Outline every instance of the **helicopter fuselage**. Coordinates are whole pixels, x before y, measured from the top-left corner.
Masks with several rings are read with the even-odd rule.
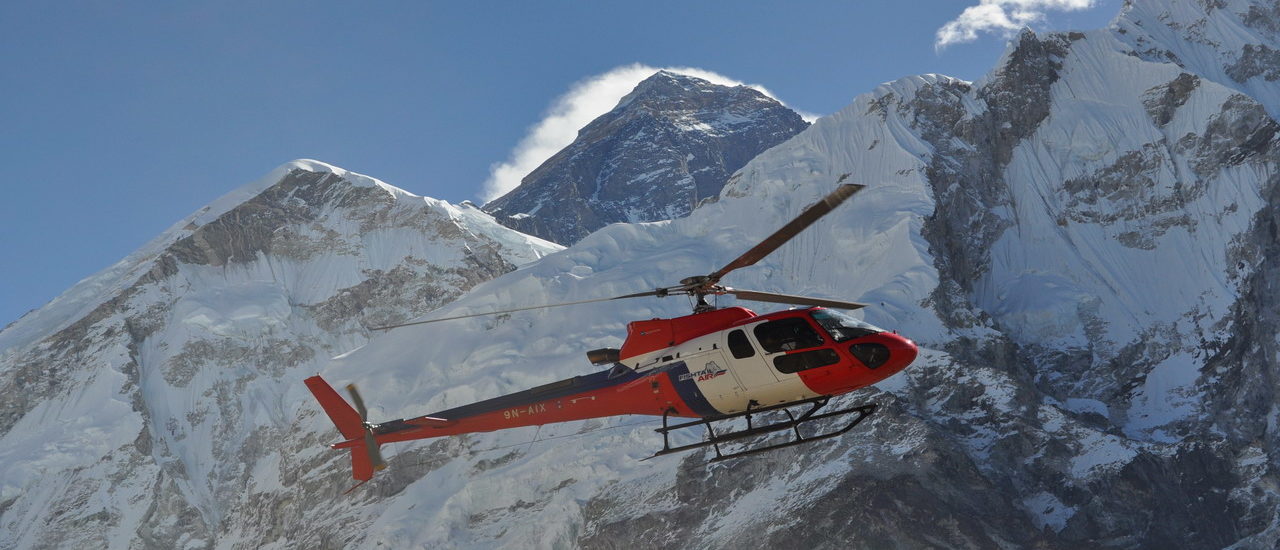
[[[712,417],[762,407],[845,393],[876,383],[902,370],[916,358],[917,348],[910,340],[823,308],[795,309],[760,315],[739,306],[670,319],[654,319],[630,323],[628,337],[611,369],[557,381],[527,390],[415,418],[386,422],[373,426],[377,444],[620,415],[664,415],[695,418]],[[359,446],[359,439],[335,445],[339,448]]]

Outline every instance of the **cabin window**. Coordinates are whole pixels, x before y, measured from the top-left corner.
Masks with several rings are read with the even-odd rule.
[[[832,365],[839,362],[839,357],[834,350],[823,348],[779,356],[774,358],[774,365],[777,370],[784,373],[794,373],[804,370]]]
[[[756,338],[766,353],[775,353],[819,346],[823,343],[822,338],[804,318],[788,318],[764,323],[755,327],[754,332]]]
[[[844,342],[856,338],[885,331],[870,324],[838,311],[822,309],[812,311],[812,316],[819,325],[828,332],[835,342]]]
[[[888,360],[890,352],[886,346],[878,343],[863,343],[850,345],[850,352],[861,362],[870,369],[875,369],[882,365]]]
[[[742,359],[751,357],[755,355],[755,351],[748,338],[743,330],[733,330],[728,337],[728,346],[733,357],[737,359]]]

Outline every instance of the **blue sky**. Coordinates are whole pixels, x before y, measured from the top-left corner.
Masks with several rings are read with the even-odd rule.
[[[978,33],[976,40],[937,48],[937,32],[981,0],[867,0],[855,2],[572,2],[282,1],[264,2],[7,2],[0,6],[0,67],[0,162],[5,171],[0,212],[0,249],[5,265],[0,282],[0,327],[49,301],[79,280],[110,266],[201,206],[294,158],[313,158],[378,178],[409,191],[455,202],[480,199],[493,164],[507,161],[523,138],[576,83],[627,65],[695,67],[766,88],[793,108],[818,115],[833,113],[882,82],[916,74],[936,72],[974,81],[990,70],[1007,42],[1003,32]],[[1100,29],[1120,10],[1120,0],[1055,0],[1093,6],[1075,11],[1047,11],[1029,22],[1035,30]],[[1013,0],[982,0],[986,9]]]

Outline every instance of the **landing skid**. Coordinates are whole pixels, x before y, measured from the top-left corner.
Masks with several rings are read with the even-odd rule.
[[[830,396],[758,408],[753,400],[747,410],[742,412],[708,417],[675,425],[668,425],[669,417],[675,410],[669,409],[663,414],[663,427],[656,430],[664,435],[664,448],[647,459],[701,447],[713,447],[716,455],[712,462],[774,450],[842,435],[871,415],[876,409],[877,405],[873,403],[820,414],[814,414],[829,402]],[[788,441],[728,453],[722,452],[719,445],[764,434],[789,429],[794,432],[794,438]],[[856,414],[855,418],[838,430],[816,435],[804,436],[798,428],[803,424],[821,419]],[[668,436],[671,432],[697,426],[705,427],[709,438],[705,441],[672,447]],[[753,414],[781,410],[787,414],[787,420],[759,426],[753,425]],[[747,429],[717,434],[712,423],[730,420],[738,418],[747,418]],[[801,405],[812,405],[798,416],[789,409]]]

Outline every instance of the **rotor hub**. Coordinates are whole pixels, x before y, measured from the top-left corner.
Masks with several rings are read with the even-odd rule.
[[[713,283],[712,279],[709,276],[703,275],[687,277],[680,281],[681,285],[692,288],[697,287],[702,287],[707,286]]]

